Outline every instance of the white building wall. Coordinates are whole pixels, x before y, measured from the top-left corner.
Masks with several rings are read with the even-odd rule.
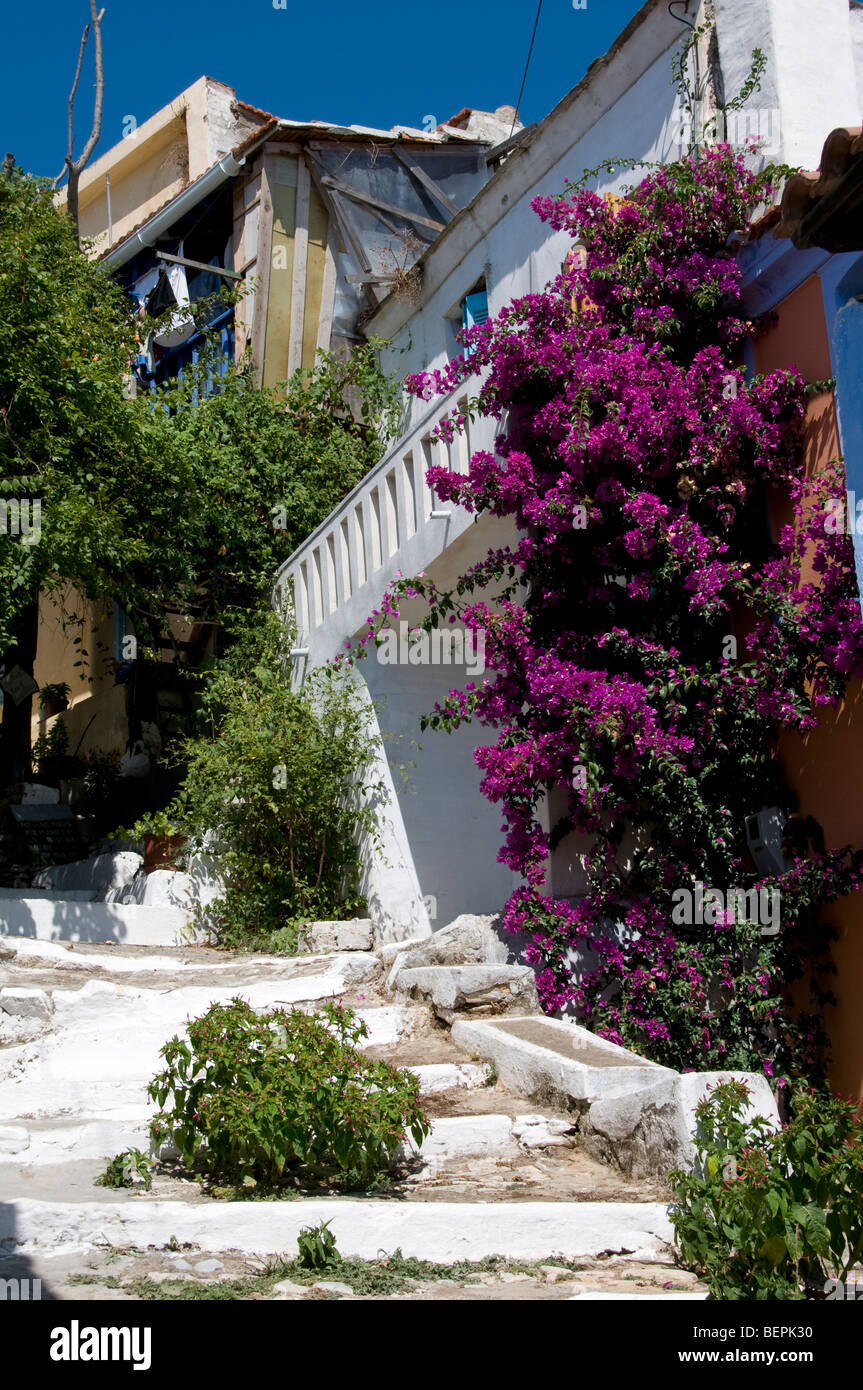
[[[662,162],[680,154],[680,114],[671,80],[671,59],[686,31],[660,6],[653,11],[592,82],[587,79],[556,107],[524,149],[513,155],[426,255],[423,300],[418,308],[393,299],[386,301],[367,328],[393,341],[385,366],[396,374],[444,368],[448,359],[446,321],[480,277],[485,276],[492,316],[514,298],[540,289],[559,272],[570,242],[566,233],[551,233],[529,206],[533,198],[563,191],[564,183],[616,156]],[[860,92],[863,88],[863,9],[851,9],[845,0],[775,0],[714,0],[721,81],[726,102],[738,93],[750,72],[754,49],[761,48],[768,62],[760,88],[730,120],[729,138],[742,142],[748,134],[762,136],[764,156],[794,165],[817,167],[824,139],[835,126],[860,123]],[[595,185],[600,193],[620,192],[640,174],[623,168],[613,175],[603,174]],[[415,401],[409,417],[413,422],[426,406]]]
[[[852,56],[857,90],[857,106],[858,114],[863,108],[863,5],[854,4],[849,13]],[[855,123],[860,123],[860,114]]]
[[[768,61],[761,91],[753,94],[749,106],[777,109],[781,132],[781,160],[808,169],[817,169],[824,139],[834,127],[860,124],[859,88],[852,41],[852,14],[847,0],[718,0],[714,0],[726,99],[738,91],[748,72],[753,48],[762,48]]]
[[[445,368],[448,358],[446,321],[481,276],[485,276],[492,316],[514,298],[541,289],[558,274],[571,243],[567,234],[550,232],[529,206],[533,198],[562,192],[566,177],[574,180],[603,161],[618,156],[659,162],[680,153],[680,135],[671,80],[671,59],[683,31],[660,6],[647,15],[631,39],[598,75],[565,98],[533,137],[498,170],[490,182],[426,254],[423,298],[419,308],[393,298],[386,301],[365,330],[390,339],[393,347],[384,358],[385,369],[400,374]],[[601,177],[596,185],[600,193],[620,191],[639,176],[638,171],[623,169]],[[412,403],[409,418],[412,424],[428,406],[422,402]]]
[[[681,152],[681,118],[671,78],[671,58],[686,33],[658,0],[639,11],[623,38],[504,164],[426,253],[420,304],[389,296],[365,330],[393,341],[383,365],[397,374],[444,368],[448,358],[447,318],[484,275],[492,315],[514,298],[539,289],[557,274],[570,243],[566,234],[550,233],[529,207],[534,196],[554,194],[604,160],[629,157],[662,163]],[[419,732],[419,719],[447,689],[462,687],[468,673],[456,668],[381,666],[372,655],[359,669],[373,698],[381,700],[381,725],[387,738],[381,766],[390,782],[391,804],[381,815],[386,855],[369,863],[366,889],[380,935],[393,939],[444,925],[459,912],[499,909],[514,885],[514,876],[496,861],[502,841],[499,810],[481,797],[473,750],[494,735],[467,727],[454,736]],[[395,575],[429,572],[443,588],[494,547],[508,542],[507,524],[485,516],[476,523],[457,507],[438,510],[423,486],[421,467],[431,456],[442,462],[441,446],[426,445],[428,429],[455,403],[409,401],[404,434],[384,460],[285,565],[280,576],[299,587],[300,620],[312,665],[331,657],[357,632]],[[719,60],[726,101],[737,93],[750,71],[754,47],[763,49],[769,62],[761,88],[747,103],[755,113],[771,109],[778,116],[771,158],[812,165],[830,128],[858,120],[856,54],[860,58],[861,19],[840,0],[807,0],[715,0]],[[583,887],[578,845],[571,836],[550,868],[550,891],[571,895]],[[599,180],[598,192],[619,192],[640,174],[618,168]],[[493,447],[493,422],[471,425],[471,449]],[[394,479],[392,515],[385,525],[379,520],[388,477]],[[360,516],[365,532],[363,573],[358,568],[355,531]],[[415,761],[403,785],[396,768]],[[690,4],[690,18],[698,22],[704,9]]]

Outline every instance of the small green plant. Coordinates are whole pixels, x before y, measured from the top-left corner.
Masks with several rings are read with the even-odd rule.
[[[34,743],[32,751],[33,760],[39,767],[49,759],[66,757],[69,746],[69,736],[64,720],[59,716],[54,722],[47,737],[43,727]]]
[[[168,810],[146,812],[131,827],[118,827],[114,833],[114,839],[140,842],[148,838],[163,839],[173,837],[184,833],[183,823]]]
[[[367,1033],[367,1025],[341,1004],[325,1004],[316,1015],[282,1008],[260,1017],[242,998],[214,1005],[187,1025],[187,1038],[174,1037],[161,1050],[167,1066],[150,1084],[147,1092],[160,1108],[149,1125],[156,1145],[172,1139],[188,1168],[241,1183],[248,1177],[275,1185],[302,1173],[320,1176],[358,1171],[366,1181],[391,1165],[407,1132],[419,1143],[431,1128],[419,1101],[419,1081],[412,1073],[366,1057],[355,1046]]]
[[[697,1130],[694,1140],[698,1158],[694,1172],[673,1171],[670,1176],[677,1203],[670,1215],[683,1262],[705,1277],[713,1298],[727,1300],[823,1298],[827,1279],[845,1281],[863,1252],[863,1127],[853,1105],[826,1092],[798,1090],[792,1098],[790,1121],[775,1131],[764,1117],[748,1115],[748,1088],[743,1081],[732,1080],[717,1084],[696,1108]]]
[[[65,682],[43,684],[39,692],[39,706],[44,709],[50,704],[55,703],[62,706],[66,701],[70,692],[70,686]]]
[[[97,1185],[114,1188],[142,1187],[146,1190],[150,1190],[152,1179],[150,1160],[144,1153],[136,1148],[131,1148],[116,1155],[108,1161],[105,1172],[95,1180]]]
[[[337,1249],[336,1239],[330,1229],[331,1222],[322,1220],[315,1226],[301,1228],[297,1239],[298,1249],[298,1262],[303,1269],[324,1270],[340,1263],[341,1257]]]

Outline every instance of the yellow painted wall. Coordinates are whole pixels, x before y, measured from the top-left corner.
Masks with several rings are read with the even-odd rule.
[[[69,752],[74,754],[83,735],[79,752],[94,748],[124,750],[127,738],[124,687],[114,685],[114,634],[113,607],[112,603],[92,604],[69,585],[65,590],[40,596],[38,647],[33,676],[40,686],[66,681],[70,688],[68,710],[46,722],[46,732],[50,730],[56,718],[62,718],[69,735]],[[34,697],[34,716],[30,727],[33,741],[39,735],[38,699]],[[88,655],[84,666],[78,666],[82,646]],[[82,639],[82,645],[75,644],[76,636]]]
[[[273,210],[273,227],[266,317],[263,380],[264,387],[273,387],[287,379],[288,373],[297,192],[297,158],[283,155],[273,157],[269,164]],[[315,359],[322,295],[328,225],[328,213],[316,189],[313,185],[310,192],[307,260],[301,363],[304,368],[312,367]]]
[[[272,161],[273,180],[272,185],[273,224],[265,334],[263,381],[264,387],[273,387],[287,378],[291,310],[291,294],[296,213],[297,159],[282,156]]]
[[[132,135],[120,148],[120,156],[110,171],[114,245],[184,189],[188,183],[189,162],[185,115],[180,113],[147,141]],[[107,248],[107,200],[104,174],[81,190],[79,206],[81,235],[88,238],[100,236],[99,249]]]

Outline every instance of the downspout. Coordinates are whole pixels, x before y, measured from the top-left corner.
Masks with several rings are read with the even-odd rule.
[[[167,232],[187,212],[194,208],[203,198],[240,172],[249,157],[273,134],[279,123],[273,120],[255,141],[238,156],[234,151],[229,152],[163,209],[152,217],[144,226],[121,242],[114,250],[107,253],[100,262],[109,271],[119,269],[143,249],[152,248],[163,234]],[[234,150],[243,149],[239,144]]]

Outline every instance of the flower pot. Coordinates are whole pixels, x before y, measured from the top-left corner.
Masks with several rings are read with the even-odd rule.
[[[169,836],[148,836],[144,842],[144,870],[148,873],[170,861],[178,852],[186,840],[182,833]]]
[[[46,701],[44,707],[46,717],[50,718],[69,709],[69,704],[68,699],[65,695],[60,697],[51,698]]]

